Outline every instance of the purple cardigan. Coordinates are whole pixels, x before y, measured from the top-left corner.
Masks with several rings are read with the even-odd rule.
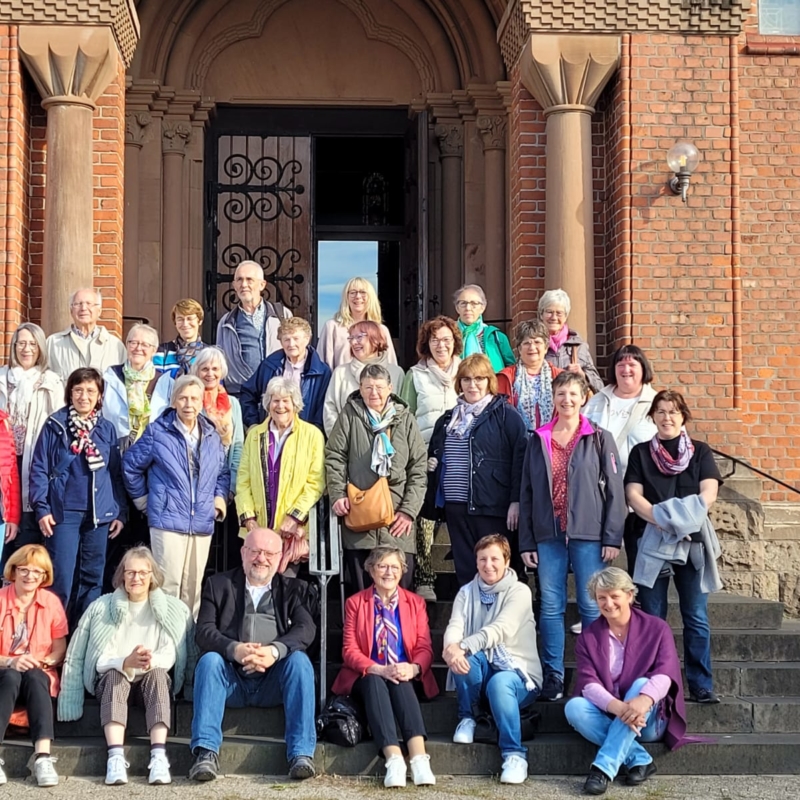
[[[686,719],[682,678],[678,656],[672,632],[665,621],[632,607],[623,668],[619,681],[620,696],[624,696],[637,679],[663,673],[671,679],[671,686],[664,700],[667,725],[664,741],[671,751],[689,742],[686,737]],[[582,696],[583,690],[589,683],[598,683],[613,693],[613,683],[610,672],[609,659],[610,642],[607,621],[602,616],[581,632],[576,644],[577,677],[573,696]]]

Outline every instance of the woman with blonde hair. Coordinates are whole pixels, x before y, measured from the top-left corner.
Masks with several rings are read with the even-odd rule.
[[[334,318],[326,322],[319,336],[317,351],[321,359],[333,370],[339,365],[347,363],[353,359],[349,339],[349,330],[352,325],[359,322],[374,322],[379,325],[386,341],[386,356],[389,363],[398,364],[390,330],[384,324],[380,304],[374,287],[366,278],[354,277],[349,280],[343,288],[340,308]]]

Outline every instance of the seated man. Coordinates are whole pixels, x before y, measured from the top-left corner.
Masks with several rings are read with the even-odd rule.
[[[287,755],[290,778],[303,779],[315,776],[313,756],[316,747],[314,674],[311,663],[304,651],[314,640],[317,628],[305,604],[302,582],[276,574],[282,551],[282,540],[273,530],[257,527],[248,533],[241,550],[243,567],[211,576],[205,583],[196,629],[196,641],[201,655],[195,673],[195,701],[191,743],[195,761],[189,772],[189,779],[208,781],[217,777],[225,707],[285,707]]]

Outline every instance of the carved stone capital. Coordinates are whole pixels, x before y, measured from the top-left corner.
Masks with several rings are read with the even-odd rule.
[[[152,116],[149,112],[143,111],[126,112],[125,144],[140,148],[150,139],[151,131],[150,127],[153,120]]]
[[[192,135],[192,127],[190,122],[182,120],[177,121],[169,120],[163,120],[162,125],[162,151],[164,154],[173,153],[184,155]]]
[[[464,139],[463,126],[460,124],[448,124],[440,123],[435,126],[435,134],[439,141],[440,152],[443,157],[461,157],[463,153]]]
[[[504,150],[506,147],[507,115],[495,114],[493,115],[481,115],[477,117],[476,124],[482,138],[484,151],[491,150]]]

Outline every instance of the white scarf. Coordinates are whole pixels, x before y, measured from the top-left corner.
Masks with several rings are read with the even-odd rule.
[[[16,414],[23,415],[27,418],[29,407],[33,399],[37,384],[44,374],[38,366],[26,370],[18,366],[9,368],[8,373],[8,386],[9,390],[8,405],[8,411],[12,419]]]
[[[444,371],[433,358],[423,359],[419,362],[420,366],[426,367],[433,376],[438,379],[445,391],[449,390],[453,387],[455,378],[461,360],[458,356],[454,356],[449,367]]]
[[[484,411],[494,398],[494,394],[488,393],[481,400],[473,404],[467,403],[462,394],[459,396],[449,424],[447,428],[447,434],[452,434],[459,438],[463,438],[476,418]]]

